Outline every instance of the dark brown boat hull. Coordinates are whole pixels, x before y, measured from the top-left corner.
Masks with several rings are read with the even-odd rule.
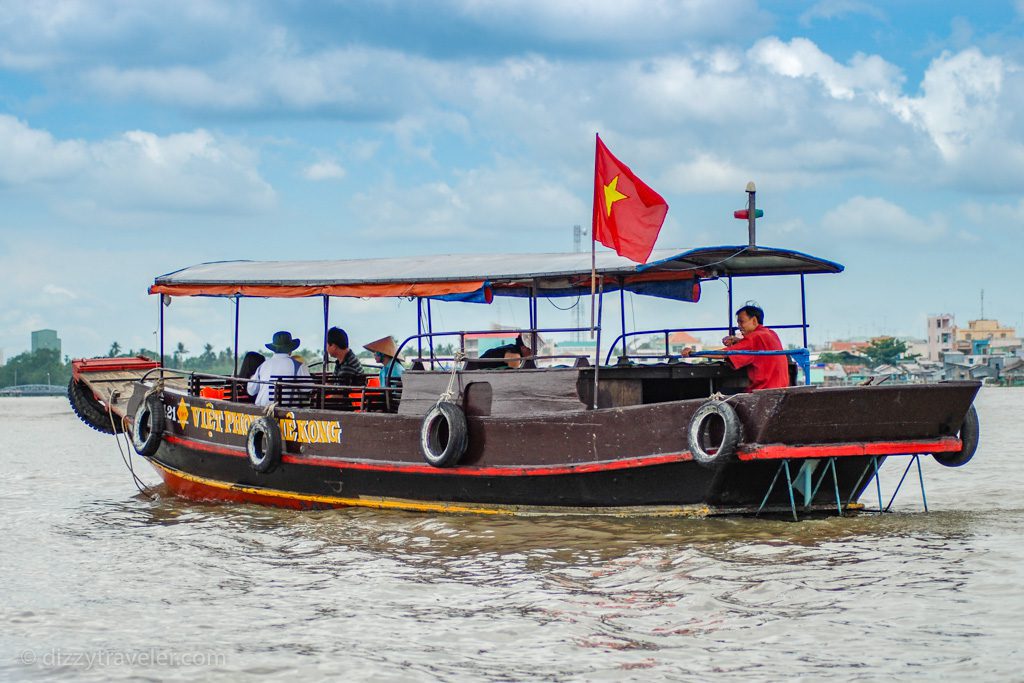
[[[803,462],[835,456],[840,501],[855,501],[868,483],[878,456],[957,450],[959,443],[955,436],[978,389],[977,382],[826,389],[797,387],[738,395],[730,399],[744,427],[737,460],[715,471],[693,461],[687,438],[687,425],[702,399],[610,408],[538,414],[526,417],[469,416],[469,449],[457,468],[439,469],[427,465],[419,454],[420,416],[305,410],[277,411],[276,416],[294,438],[286,441],[281,465],[267,474],[251,469],[245,450],[245,423],[262,413],[254,406],[193,397],[174,391],[162,392],[167,418],[163,440],[152,461],[173,490],[189,497],[218,500],[244,500],[293,507],[361,505],[435,509],[502,509],[507,507],[589,509],[690,506],[753,511],[760,506],[785,459],[794,478]],[[811,504],[836,505],[836,488],[829,474],[824,480]],[[768,498],[767,506],[789,507],[789,490],[778,484]],[[826,470],[818,468],[814,481]]]

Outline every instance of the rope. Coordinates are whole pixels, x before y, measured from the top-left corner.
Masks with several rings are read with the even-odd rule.
[[[711,400],[717,401],[721,403],[726,403],[731,400],[743,394],[734,394],[726,396],[720,392],[716,392],[711,394],[709,398]]]
[[[440,394],[437,403],[454,401],[459,394],[455,389],[455,383],[460,362],[464,361],[466,357],[464,352],[460,350],[455,352],[451,372],[447,389]]]
[[[264,416],[270,418],[274,418],[274,412],[277,406],[276,401],[272,401],[264,408]]]
[[[139,477],[134,471],[131,459],[131,445],[128,439],[129,430],[127,416],[121,417],[121,432],[117,432],[112,406],[117,391],[108,390],[107,412],[113,434],[118,447],[119,453],[135,484],[140,493],[152,501],[157,500],[152,491]],[[127,452],[122,448],[121,435],[124,435]],[[151,392],[147,392],[147,399]],[[163,384],[161,379],[159,385]]]
[[[145,394],[143,397],[143,403],[151,396],[155,394],[162,393],[164,389],[164,379],[160,377],[154,384]]]

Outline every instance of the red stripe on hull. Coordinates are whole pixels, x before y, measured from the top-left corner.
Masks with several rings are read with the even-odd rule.
[[[836,457],[899,455],[956,452],[962,449],[962,441],[954,437],[946,437],[937,440],[919,441],[901,441],[858,443],[824,444],[795,446],[776,444],[761,446],[739,452],[738,456],[740,460],[802,459]]]
[[[692,453],[687,452],[554,467],[468,467],[438,468],[427,465],[394,465],[341,460],[330,458],[284,455],[281,461],[291,464],[374,471],[436,475],[483,476],[546,476],[619,470],[692,460]],[[772,444],[740,450],[737,458],[742,461],[788,459],[802,459],[958,452],[962,447],[961,439],[953,437],[945,437],[937,440],[799,445]],[[246,451],[240,448],[207,443],[165,434],[164,438],[168,443],[194,450],[242,458],[247,457]]]
[[[428,465],[393,465],[304,456],[283,455],[282,462],[290,464],[323,466],[341,469],[350,469],[437,475],[488,476],[536,476],[572,474],[617,470],[671,463],[692,460],[692,455],[687,452],[554,467],[465,467],[439,468]],[[195,450],[242,458],[248,457],[246,451],[240,448],[217,445],[165,434],[164,438],[168,443]]]

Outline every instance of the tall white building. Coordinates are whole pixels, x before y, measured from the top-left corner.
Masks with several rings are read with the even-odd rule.
[[[928,317],[928,360],[937,361],[942,360],[942,354],[953,350],[955,339],[955,317],[951,314],[940,314]]]

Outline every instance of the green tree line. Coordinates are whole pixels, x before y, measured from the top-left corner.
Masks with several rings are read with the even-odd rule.
[[[66,385],[72,376],[71,359],[66,356],[62,359],[56,350],[40,349],[34,352],[29,351],[10,358],[0,369],[0,388],[29,384],[43,384]],[[165,363],[168,368],[222,375],[231,375],[234,371],[234,352],[230,347],[216,352],[210,343],[205,344],[201,352],[193,354],[180,341],[172,350],[166,351]],[[127,358],[141,355],[159,361],[159,352],[144,348],[126,350],[116,341],[111,344],[106,356],[110,358]],[[308,363],[320,362],[322,352],[304,348],[296,352]],[[270,352],[264,349],[258,351],[270,357]],[[240,349],[239,364],[245,351]]]
[[[836,363],[846,365],[867,365],[875,367],[885,364],[895,364],[903,360],[912,360],[918,358],[916,354],[906,355],[908,348],[906,343],[892,337],[883,337],[872,340],[860,355],[846,351],[838,352],[824,352],[819,355],[819,362],[826,363]]]

